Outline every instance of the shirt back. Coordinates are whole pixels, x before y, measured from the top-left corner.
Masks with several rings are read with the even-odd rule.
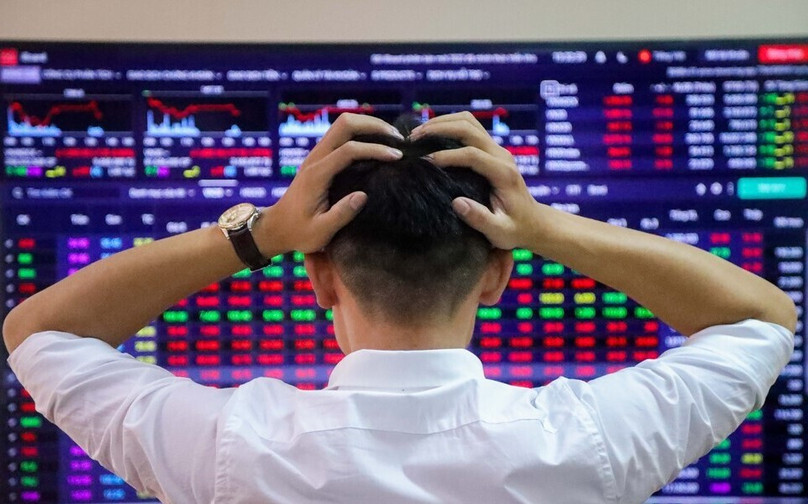
[[[259,502],[328,502],[441,503],[458,502],[525,503],[607,502],[615,498],[606,452],[593,421],[562,379],[540,389],[522,389],[475,377],[453,381],[423,390],[345,390],[339,387],[311,393],[258,380],[240,388],[231,401],[221,433],[221,465],[217,477],[216,502],[250,503]],[[280,418],[277,404],[291,405]]]
[[[657,358],[587,382],[560,378],[543,387],[528,390],[485,379],[481,361],[468,350],[381,351],[361,350],[349,354],[334,368],[325,391],[303,391],[274,379],[257,379],[238,388],[220,389],[205,387],[153,365],[142,363],[98,340],[52,331],[31,335],[11,355],[8,362],[35,401],[37,410],[67,433],[87,453],[138,490],[151,493],[167,503],[366,503],[640,503],[734,431],[752,410],[761,407],[771,386],[791,357],[794,335],[783,327],[754,320],[707,328]]]

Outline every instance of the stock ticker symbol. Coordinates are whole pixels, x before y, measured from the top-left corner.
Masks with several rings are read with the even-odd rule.
[[[17,49],[11,48],[2,48],[0,51],[0,66],[16,66],[18,63],[18,53]]]

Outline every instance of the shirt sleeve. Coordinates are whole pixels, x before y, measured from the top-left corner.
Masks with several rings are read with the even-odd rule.
[[[66,333],[49,331],[31,335],[9,356],[9,365],[35,401],[37,411],[60,428],[94,459],[121,477],[136,489],[156,496],[164,502],[182,502],[207,503],[213,501],[216,459],[216,445],[219,417],[233,390],[206,387],[173,375],[165,369],[141,362],[97,339],[80,337]]]
[[[644,361],[633,367],[586,382],[575,380],[567,382],[592,415],[604,439],[621,502],[628,503],[643,502],[654,492],[676,477],[683,468],[704,455],[738,428],[750,412],[762,406],[769,390],[790,358],[794,343],[794,335],[784,327],[755,320],[748,320],[735,324],[710,327],[693,335],[680,347],[666,351],[659,358]]]

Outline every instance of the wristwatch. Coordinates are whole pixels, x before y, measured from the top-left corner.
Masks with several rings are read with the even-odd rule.
[[[238,257],[243,261],[252,272],[262,269],[270,264],[271,260],[263,256],[259,250],[252,235],[252,229],[254,224],[261,215],[258,209],[252,203],[240,203],[226,210],[219,218],[218,225],[222,232],[232,244]]]

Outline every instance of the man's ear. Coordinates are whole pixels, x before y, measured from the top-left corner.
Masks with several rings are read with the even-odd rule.
[[[326,309],[332,308],[336,301],[336,296],[334,286],[334,280],[336,272],[333,263],[325,252],[317,252],[305,254],[304,265],[316,296],[317,302],[320,307]]]
[[[514,264],[512,252],[507,250],[496,249],[491,251],[486,269],[483,275],[479,302],[484,305],[493,305],[499,302],[503,292],[509,281]]]

